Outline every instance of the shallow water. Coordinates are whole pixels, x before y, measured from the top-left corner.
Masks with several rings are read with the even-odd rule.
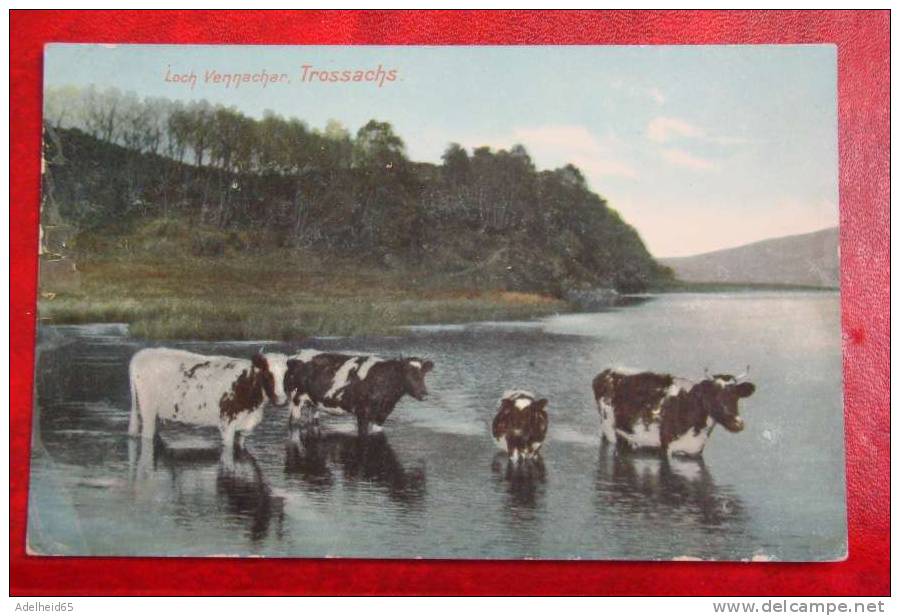
[[[145,342],[128,337],[125,327],[110,325],[43,327],[39,332],[34,440],[29,501],[29,548],[43,554],[139,555],[245,555],[473,558],[704,559],[832,560],[844,556],[846,541],[839,301],[836,293],[759,293],[663,295],[641,304],[599,313],[563,315],[537,321],[412,328],[407,336],[317,339],[308,346],[429,357],[437,366],[427,379],[431,395],[424,403],[404,397],[380,434],[360,440],[350,420],[326,417],[324,437],[311,440],[287,433],[285,411],[273,408],[248,440],[248,453],[231,462],[219,461],[217,431],[163,424],[163,445],[146,447],[126,436],[129,409],[128,360]],[[747,428],[739,435],[716,429],[700,462],[618,454],[600,444],[598,415],[589,389],[592,378],[605,367],[638,367],[698,379],[704,372],[741,372],[748,363],[758,391],[740,404]],[[549,398],[550,428],[542,465],[511,474],[488,435],[502,390],[522,387]],[[189,350],[248,356],[260,343],[172,343]],[[295,349],[268,343],[266,351]]]

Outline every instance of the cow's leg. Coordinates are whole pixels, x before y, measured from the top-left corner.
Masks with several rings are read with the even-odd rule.
[[[133,437],[140,436],[140,425],[137,410],[133,408],[131,414],[129,421],[128,434]]]
[[[289,427],[298,424],[302,426],[310,423],[313,416],[313,406],[310,398],[306,393],[299,397],[298,403],[292,405],[291,412],[289,416]]]
[[[368,409],[365,407],[357,408],[355,413],[357,418],[358,434],[361,438],[367,436],[369,428],[369,420]]]
[[[605,443],[617,444],[617,437],[615,427],[615,417],[612,403],[603,398],[598,398],[596,401],[600,417],[600,423],[601,441]]]
[[[364,414],[359,414],[357,416],[358,436],[364,437],[368,434],[369,424],[368,417]]]
[[[318,412],[314,406],[313,411],[314,409],[307,433],[315,437],[321,436],[321,431]]]
[[[304,423],[310,425],[314,426],[318,424],[319,418],[318,406],[311,401],[307,396],[304,402],[301,413]]]
[[[520,456],[520,442],[518,438],[507,436],[507,448],[509,460],[514,464],[518,463]]]
[[[617,453],[628,453],[634,450],[633,444],[625,438],[617,437],[614,443],[615,449]]]
[[[288,428],[291,429],[300,419],[302,405],[294,404],[292,400],[288,420]]]
[[[142,411],[140,420],[141,426],[141,437],[146,441],[152,443],[156,440],[157,424],[157,416],[155,410],[149,411]]]
[[[132,436],[139,436],[140,430],[139,407],[136,386],[132,377],[131,382],[131,408],[128,431],[128,434]]]
[[[135,472],[135,476],[136,480],[146,480],[154,469],[156,464],[156,442],[152,439],[142,439]]]
[[[236,422],[231,421],[219,426],[222,435],[223,451],[224,452],[234,453],[234,448],[236,433]]]
[[[538,453],[533,460],[533,465],[536,472],[536,477],[540,482],[544,482],[546,478],[546,470],[542,456]]]
[[[135,439],[128,439],[127,447],[128,449],[128,458],[129,478],[132,483],[137,475],[137,465],[139,458],[140,448],[141,444]]]

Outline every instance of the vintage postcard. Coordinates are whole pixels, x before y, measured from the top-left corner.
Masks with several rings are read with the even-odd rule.
[[[53,44],[45,47],[42,202],[36,378],[27,542],[30,554],[52,555],[799,561],[837,561],[847,557],[839,279],[836,48],[828,45],[419,47],[127,45]]]

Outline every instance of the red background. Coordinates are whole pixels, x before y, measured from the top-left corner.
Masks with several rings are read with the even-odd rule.
[[[889,395],[889,12],[614,11],[606,12],[195,12],[13,11],[11,15],[11,152],[10,271],[11,593],[32,595],[155,594],[767,594],[888,594],[890,590]],[[43,43],[64,42],[304,44],[650,44],[831,43],[838,46],[841,255],[842,308],[850,559],[841,563],[811,564],[422,561],[251,559],[56,558],[25,555],[29,439],[31,427],[39,193]]]

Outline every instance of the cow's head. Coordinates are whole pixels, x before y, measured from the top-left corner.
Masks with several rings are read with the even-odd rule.
[[[544,412],[549,400],[543,398],[538,400],[528,397],[519,397],[514,399],[503,399],[503,406],[513,411],[509,416],[509,431],[512,436],[531,436],[532,431],[536,425],[535,422],[540,419],[540,414],[543,410]]]
[[[726,374],[717,374],[702,382],[704,386],[703,395],[704,406],[714,420],[722,425],[731,432],[741,432],[744,427],[743,419],[739,416],[738,405],[739,399],[748,397],[755,392],[755,384],[748,382],[740,382],[740,377],[736,377]]]
[[[276,380],[266,356],[261,353],[256,353],[252,359],[252,365],[253,369],[251,373],[253,380],[252,386],[254,390],[260,389],[273,404],[280,406],[285,404],[283,388],[280,397],[276,391]]]
[[[295,396],[293,393],[299,389],[300,377],[303,366],[303,362],[296,359],[288,359],[286,362],[286,368],[282,384],[285,395],[290,398],[292,397],[296,398],[293,403],[297,404],[299,400],[299,396]]]
[[[433,369],[434,365],[432,361],[414,357],[401,360],[403,363],[403,369],[404,391],[414,398],[421,401],[425,398],[428,393],[425,383],[425,375]]]
[[[273,389],[274,397],[270,396],[270,399],[274,405],[281,407],[286,405],[288,401],[287,397],[287,393],[284,386],[288,360],[286,354],[276,353],[266,353],[262,356],[266,361],[268,366],[268,370],[271,374],[273,379]]]

